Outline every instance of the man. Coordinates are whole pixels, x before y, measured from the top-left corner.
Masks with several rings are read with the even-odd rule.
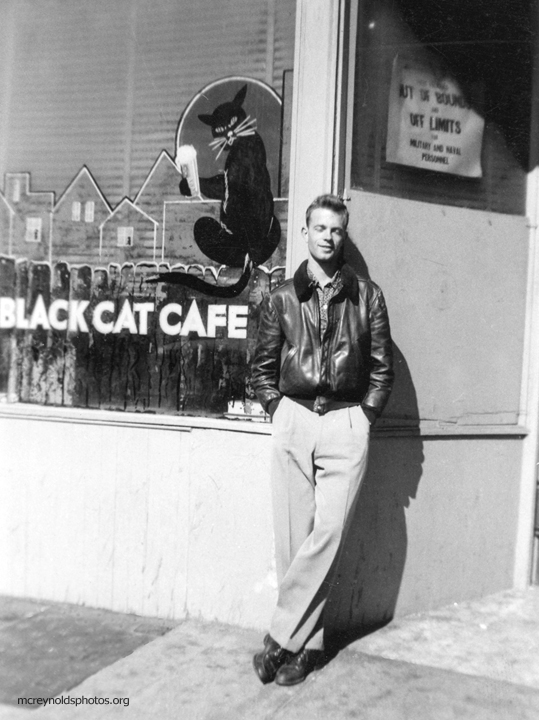
[[[391,337],[385,302],[380,288],[370,280],[358,277],[342,258],[349,211],[335,195],[321,195],[308,207],[303,235],[307,242],[309,255],[294,274],[264,300],[252,373],[253,387],[273,422],[272,476],[273,504],[279,598],[263,650],[254,656],[253,663],[260,680],[289,686],[300,682],[324,661],[324,610],[347,521],[352,513],[366,469],[370,428],[385,407],[393,382]]]

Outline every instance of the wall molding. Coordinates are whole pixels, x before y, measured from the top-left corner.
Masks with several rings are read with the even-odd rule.
[[[254,434],[267,435],[271,434],[271,423],[250,420],[207,417],[177,416],[171,415],[104,410],[81,408],[69,408],[54,406],[44,406],[22,403],[0,403],[0,417],[32,421],[43,421],[87,425],[104,425],[116,427],[124,427],[189,432],[193,429],[209,429]]]
[[[31,421],[43,421],[87,425],[98,425],[189,432],[193,429],[208,429],[259,435],[271,435],[271,422],[246,419],[156,414],[137,412],[44,406],[26,403],[0,402],[0,417]],[[466,425],[433,421],[421,421],[418,425],[402,426],[379,426],[373,430],[373,439],[416,437],[430,440],[443,439],[491,438],[520,439],[528,437],[529,431],[524,425],[486,425],[476,424]]]
[[[325,0],[297,0],[292,116],[287,255],[287,277],[291,276],[297,267],[307,256],[307,247],[299,233],[305,222],[305,209],[318,194],[332,191],[333,185],[335,136],[337,111],[337,82],[340,3],[329,3]]]

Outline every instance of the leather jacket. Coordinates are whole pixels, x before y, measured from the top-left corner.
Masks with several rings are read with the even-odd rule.
[[[331,299],[328,309],[328,325],[323,337],[319,333],[319,304],[317,292],[307,272],[307,260],[299,266],[293,278],[286,281],[264,299],[251,375],[253,387],[266,412],[271,402],[284,396],[305,400],[313,400],[319,397],[356,402],[380,415],[387,401],[393,384],[392,347],[387,310],[381,289],[371,280],[358,277],[346,263],[341,268],[343,284],[341,291]]]

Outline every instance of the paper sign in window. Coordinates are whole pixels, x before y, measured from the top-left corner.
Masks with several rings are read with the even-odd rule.
[[[468,177],[482,177],[481,152],[484,124],[484,120],[471,105],[469,100],[455,80],[441,73],[437,74],[433,68],[424,67],[396,56],[393,64],[389,103],[386,160],[389,162]]]

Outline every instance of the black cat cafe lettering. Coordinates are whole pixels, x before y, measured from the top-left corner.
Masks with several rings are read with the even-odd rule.
[[[124,331],[130,334],[148,335],[150,315],[155,312],[155,304],[150,302],[132,303],[126,299],[119,309],[113,301],[106,300],[89,309],[90,301],[58,299],[51,302],[48,309],[42,295],[38,295],[31,311],[27,313],[25,298],[0,297],[0,329],[34,330],[38,329],[88,333],[92,328],[100,334],[118,334]],[[196,300],[192,299],[186,307],[176,303],[168,303],[159,309],[158,323],[162,333],[171,336],[187,336],[193,333],[199,337],[211,337],[223,336],[235,339],[247,339],[248,305],[209,304],[203,314]]]
[[[248,85],[244,85],[231,101],[218,105],[211,114],[198,114],[199,120],[210,127],[213,139],[209,144],[219,157],[222,152],[228,153],[223,172],[212,177],[199,179],[201,194],[207,198],[221,200],[220,222],[210,217],[201,217],[195,222],[193,230],[195,242],[203,253],[212,260],[230,267],[243,269],[240,278],[232,286],[213,285],[191,274],[176,271],[161,273],[151,282],[166,282],[188,286],[207,295],[222,297],[236,297],[247,286],[252,270],[269,259],[279,244],[281,233],[280,225],[274,214],[274,206],[269,173],[267,168],[264,142],[256,130],[256,119],[249,117],[243,107]],[[180,184],[180,192],[185,196],[192,196],[188,179],[184,177]]]

